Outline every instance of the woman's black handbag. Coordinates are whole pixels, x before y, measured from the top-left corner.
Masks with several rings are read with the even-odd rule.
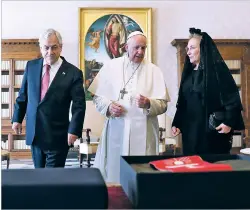
[[[210,113],[209,120],[209,128],[212,130],[216,130],[216,126],[217,128],[225,119],[225,112],[221,111],[222,112],[215,112],[211,114]]]

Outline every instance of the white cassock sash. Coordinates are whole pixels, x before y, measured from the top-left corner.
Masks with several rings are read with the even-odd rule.
[[[132,97],[132,102],[127,98],[131,97],[129,95],[125,95],[124,100],[119,100],[119,103],[125,108],[126,112],[124,116],[124,130],[123,137],[124,135],[123,142],[122,155],[145,155],[146,149],[147,121],[147,117],[143,112],[141,108],[136,107],[134,100],[134,97]]]
[[[116,148],[120,145],[121,155],[145,155],[146,150],[147,122],[147,116],[144,114],[142,109],[137,107],[135,103],[136,92],[136,88],[130,91],[128,86],[128,93],[124,95],[123,99],[120,98],[116,103],[119,103],[125,110],[124,116],[109,121],[109,125],[111,129],[109,130],[108,135],[108,139],[113,139],[112,144],[118,144]],[[137,87],[137,79],[134,79],[133,86]],[[122,142],[118,142],[114,139],[122,139]],[[120,137],[123,136],[123,138]]]

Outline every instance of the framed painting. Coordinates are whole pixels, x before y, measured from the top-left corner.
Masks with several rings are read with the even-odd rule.
[[[86,100],[93,100],[90,94],[87,90],[93,80],[98,73],[101,67],[104,65],[105,61],[125,55],[125,46],[126,40],[129,34],[134,31],[142,31],[147,37],[147,50],[145,56],[146,60],[152,61],[151,53],[152,37],[151,18],[152,20],[152,8],[79,8],[79,53],[80,69],[82,69],[84,73],[84,81],[86,92]]]

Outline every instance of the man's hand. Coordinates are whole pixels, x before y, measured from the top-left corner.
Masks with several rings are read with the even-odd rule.
[[[79,137],[73,134],[68,133],[68,144],[69,146],[74,145],[74,143],[78,138]]]
[[[150,107],[150,100],[148,98],[141,95],[140,95],[135,98],[135,102],[137,106],[137,107],[142,108],[149,109]]]
[[[175,127],[174,125],[172,128],[172,134],[174,137],[180,134],[181,133],[180,129]]]
[[[216,131],[217,129],[218,133],[225,133],[226,134],[230,132],[231,131],[231,127],[228,126],[222,123],[217,127],[216,126]]]
[[[124,113],[124,109],[123,108],[120,104],[113,102],[109,105],[108,111],[110,116],[111,115],[113,117],[119,117]]]
[[[20,135],[21,133],[22,135],[22,124],[17,122],[13,122],[12,127],[12,128],[15,132],[15,133]]]

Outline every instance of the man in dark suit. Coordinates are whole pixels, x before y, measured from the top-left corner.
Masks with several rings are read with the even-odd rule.
[[[82,71],[73,65],[67,62],[64,58],[60,56],[62,49],[62,39],[60,33],[52,29],[48,29],[40,37],[39,42],[41,53],[43,58],[32,60],[27,63],[21,87],[15,104],[12,122],[12,129],[19,135],[22,131],[22,122],[26,113],[26,144],[31,146],[32,156],[35,168],[54,167],[64,167],[69,148],[75,142],[77,138],[81,137],[86,106],[85,95],[83,84],[83,76]],[[69,123],[69,114],[71,102],[72,102],[72,117]]]

